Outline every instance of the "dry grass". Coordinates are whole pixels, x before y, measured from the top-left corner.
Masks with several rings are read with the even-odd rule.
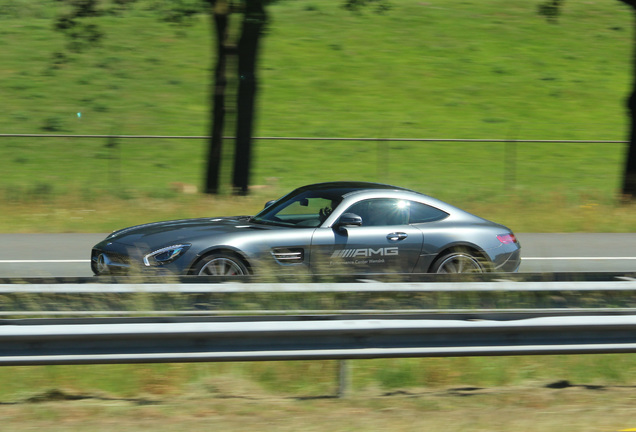
[[[255,190],[253,194],[247,197],[219,196],[215,197],[198,194],[177,194],[164,198],[153,198],[141,195],[124,198],[120,198],[107,194],[85,198],[78,194],[23,201],[8,201],[3,203],[3,217],[0,221],[0,232],[11,233],[109,232],[115,229],[154,221],[198,217],[210,217],[254,214],[262,209],[265,202],[279,197],[287,191],[272,186]],[[480,216],[506,225],[517,232],[636,232],[635,204],[620,204],[608,198],[593,196],[569,196],[564,193],[552,193],[546,196],[514,194],[483,199],[466,198],[453,204]]]
[[[636,209],[636,202],[622,204],[612,199],[595,196],[569,196],[563,193],[553,193],[548,196],[538,197],[528,194],[524,196],[520,194],[513,195],[506,198],[489,201],[470,201],[459,205],[464,209],[483,217],[506,225],[518,232],[636,232],[636,220],[634,216]]]
[[[0,415],[3,419],[2,431],[46,430],[51,431],[109,431],[113,430],[140,431],[153,430],[158,432],[187,430],[278,431],[423,431],[469,430],[474,431],[529,431],[558,432],[569,430],[580,432],[618,431],[636,426],[635,388],[616,387],[566,386],[562,388],[549,388],[544,385],[521,387],[491,388],[458,387],[435,390],[415,389],[385,393],[366,391],[341,400],[331,397],[280,397],[236,383],[221,380],[209,382],[210,392],[149,399],[122,399],[102,397],[64,398],[59,396],[37,403],[21,403],[0,405]]]
[[[3,218],[0,222],[0,232],[11,233],[53,233],[76,232],[109,232],[115,229],[154,221],[186,218],[253,214],[262,208],[266,200],[260,193],[249,197],[213,197],[201,195],[178,195],[168,198],[153,198],[141,196],[124,199],[107,195],[85,199],[77,195],[71,195],[40,200],[9,202],[3,203]]]

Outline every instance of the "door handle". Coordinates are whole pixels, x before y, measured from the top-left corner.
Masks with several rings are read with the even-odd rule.
[[[391,241],[398,241],[406,239],[408,236],[406,233],[402,232],[395,232],[387,235],[387,239]]]

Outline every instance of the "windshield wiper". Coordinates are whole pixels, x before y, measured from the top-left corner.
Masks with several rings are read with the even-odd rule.
[[[263,219],[257,218],[254,216],[253,216],[248,219],[248,222],[256,224],[268,225],[272,225],[276,226],[279,224],[278,223],[271,221]]]

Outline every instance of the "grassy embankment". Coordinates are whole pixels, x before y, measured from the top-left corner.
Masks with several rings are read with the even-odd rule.
[[[621,140],[627,135],[624,102],[630,83],[630,13],[618,2],[598,1],[569,5],[557,26],[537,16],[534,5],[491,0],[484,2],[396,2],[393,9],[382,16],[367,12],[355,16],[339,8],[337,0],[283,2],[269,8],[273,20],[263,44],[260,68],[261,87],[255,135],[260,136]],[[623,148],[622,144],[342,142],[257,141],[252,183],[272,186],[255,199],[211,198],[181,195],[181,184],[200,186],[204,172],[205,142],[201,140],[127,140],[2,138],[0,149],[2,172],[0,184],[3,211],[0,232],[94,232],[157,219],[256,212],[266,200],[304,183],[341,179],[357,179],[392,183],[417,189],[511,226],[515,231],[634,231],[633,207],[616,207]],[[101,46],[80,55],[67,54],[68,61],[55,63],[52,54],[62,50],[64,39],[52,30],[52,17],[59,9],[59,2],[49,1],[6,8],[0,33],[0,85],[5,113],[0,119],[1,133],[127,134],[206,135],[211,42],[208,18],[199,16],[189,28],[175,29],[160,21],[147,2],[140,2],[129,14],[99,18],[107,37]]]
[[[338,1],[287,1],[271,7],[272,23],[264,43],[261,64],[261,88],[256,136],[622,140],[626,129],[623,101],[629,91],[630,15],[618,2],[598,1],[568,4],[560,25],[550,25],[536,15],[534,5],[504,1],[467,1],[394,2],[396,8],[384,15],[351,15],[337,7]],[[114,144],[99,140],[3,138],[0,153],[1,232],[97,232],[156,219],[255,212],[264,201],[296,186],[315,181],[355,179],[394,183],[427,192],[522,231],[634,231],[633,207],[615,206],[622,154],[620,144],[506,144],[258,141],[252,183],[271,186],[248,198],[211,198],[174,192],[175,183],[201,184],[205,143],[197,140],[122,140]],[[5,113],[0,119],[2,133],[135,134],[207,135],[207,97],[211,64],[208,19],[201,17],[185,30],[170,29],[141,3],[129,16],[102,18],[108,36],[100,48],[53,65],[51,56],[64,44],[61,36],[50,31],[57,1],[24,5],[0,19],[0,85]],[[136,366],[2,368],[1,400],[42,388],[95,389],[117,395],[178,393],[217,374],[246,375],[270,390],[322,395],[334,392],[335,362],[285,363]],[[536,380],[566,379],[580,383],[635,382],[631,356],[574,357],[394,360],[355,362],[353,382],[356,389],[377,386],[387,390],[406,386],[505,385]]]

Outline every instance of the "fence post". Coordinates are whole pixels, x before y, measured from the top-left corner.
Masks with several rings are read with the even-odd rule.
[[[109,180],[110,186],[119,189],[120,184],[121,172],[121,156],[119,142],[116,136],[111,135],[107,137],[106,145],[105,145],[108,150],[109,172]]]
[[[378,138],[377,143],[377,155],[378,171],[377,173],[378,181],[383,182],[388,182],[389,168],[390,145],[390,141],[387,139]]]
[[[507,192],[512,192],[516,187],[516,170],[517,148],[517,141],[513,139],[506,141],[505,145],[504,168],[504,182],[505,188]]]

